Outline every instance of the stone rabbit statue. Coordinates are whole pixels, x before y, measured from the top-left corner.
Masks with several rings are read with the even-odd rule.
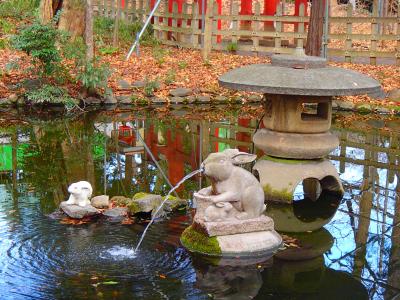
[[[90,199],[92,195],[93,191],[93,189],[90,183],[86,181],[78,181],[80,182],[73,183],[68,187],[68,191],[70,194],[69,198],[66,202],[65,204],[70,205],[78,205],[82,207],[84,207],[88,205],[91,205]]]
[[[194,194],[195,199],[199,201],[209,201],[210,205],[204,211],[204,220],[207,222],[215,222],[222,221],[234,218],[242,220],[246,219],[257,218],[265,211],[266,207],[264,203],[264,192],[260,183],[252,173],[236,165],[250,162],[256,159],[256,155],[249,154],[235,149],[229,149],[218,153],[211,153],[205,160],[202,165],[204,174],[211,180],[212,186],[205,188]]]

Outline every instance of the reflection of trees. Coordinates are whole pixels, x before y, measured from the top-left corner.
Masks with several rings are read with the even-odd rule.
[[[386,291],[385,298],[392,299],[399,294],[400,284],[400,172],[396,173],[397,178],[395,210],[395,215],[393,221],[394,226],[392,230],[391,241],[391,252],[389,262],[388,279],[387,281],[388,285],[397,289],[397,291],[389,290]]]
[[[35,190],[40,199],[42,209],[46,211],[50,211],[57,205],[67,197],[67,187],[70,183],[81,180],[86,180],[91,182],[94,187],[96,186],[96,178],[100,177],[95,175],[94,158],[93,160],[94,121],[92,115],[85,115],[84,118],[68,122],[64,121],[59,121],[45,122],[40,124],[34,125],[30,133],[31,142],[25,153],[24,165],[25,181],[35,188]]]

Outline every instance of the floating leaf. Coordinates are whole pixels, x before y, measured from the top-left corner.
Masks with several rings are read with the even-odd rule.
[[[115,285],[119,283],[120,282],[112,281],[105,281],[100,283],[103,285]]]

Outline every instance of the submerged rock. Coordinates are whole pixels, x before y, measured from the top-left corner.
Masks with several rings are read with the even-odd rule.
[[[65,213],[60,209],[57,209],[57,210],[47,215],[47,217],[49,217],[51,219],[55,220],[59,220],[65,217]]]
[[[103,214],[104,216],[111,217],[113,218],[126,216],[126,215],[128,212],[128,208],[124,207],[116,207],[114,208],[105,210]]]
[[[101,196],[96,196],[91,199],[91,205],[95,207],[96,208],[108,208],[109,206],[109,196],[105,195],[99,195]]]
[[[127,216],[128,212],[128,208],[124,207],[116,207],[114,208],[105,210],[103,214],[107,219],[108,221],[113,222],[120,222]]]
[[[70,217],[76,219],[81,219],[85,217],[89,217],[97,215],[100,213],[96,208],[91,205],[88,205],[83,207],[76,205],[70,205],[66,204],[66,201],[62,202],[61,201],[60,208],[61,210]]]

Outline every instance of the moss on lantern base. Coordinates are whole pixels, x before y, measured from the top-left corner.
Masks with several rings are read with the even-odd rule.
[[[260,159],[265,160],[278,163],[293,165],[302,164],[309,164],[310,160],[301,159],[283,158],[273,156],[265,155]],[[315,159],[311,161],[312,162],[318,162],[322,160],[323,159]]]
[[[218,256],[222,254],[218,241],[216,237],[210,237],[202,233],[197,231],[191,226],[184,230],[181,236],[181,241],[182,245],[190,251],[210,255]]]
[[[267,200],[277,201],[281,202],[290,203],[293,201],[293,194],[287,189],[278,190],[274,190],[269,184],[267,184],[263,186],[263,189]]]

